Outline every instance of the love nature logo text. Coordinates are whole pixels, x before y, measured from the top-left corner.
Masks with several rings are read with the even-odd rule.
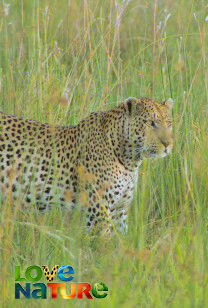
[[[98,299],[105,298],[108,294],[108,287],[102,282],[91,284],[84,282],[71,282],[74,278],[74,268],[68,265],[63,265],[59,267],[59,265],[54,265],[50,273],[48,265],[42,265],[42,269],[39,265],[33,265],[28,267],[25,271],[24,276],[21,275],[21,266],[15,266],[15,299],[25,298],[30,299],[30,298],[37,299],[45,299],[50,297],[50,295],[52,299],[57,299],[59,293],[63,299],[71,299],[75,298],[82,299],[85,297],[89,299],[98,298]],[[47,282],[46,284],[40,281],[44,273],[45,274],[47,281],[53,281],[54,277],[57,275],[62,282]],[[66,286],[66,282],[70,282],[70,285]],[[70,292],[66,291],[70,288]]]

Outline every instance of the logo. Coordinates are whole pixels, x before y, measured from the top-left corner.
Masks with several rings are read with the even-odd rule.
[[[48,298],[57,299],[59,293],[63,299],[71,299],[75,298],[82,299],[86,296],[88,299],[99,298],[97,299],[105,298],[108,294],[108,288],[103,282],[96,283],[92,285],[88,283],[82,282],[71,282],[74,278],[74,270],[71,266],[67,265],[63,265],[59,267],[59,265],[53,266],[51,272],[46,264],[41,266],[33,265],[28,267],[25,271],[24,276],[22,276],[21,270],[20,266],[15,266],[15,299],[25,298],[30,299],[30,298],[37,299],[44,299]],[[43,274],[45,274],[46,280],[50,282],[44,283],[39,281],[42,279]],[[52,282],[56,275],[57,275],[61,282]]]

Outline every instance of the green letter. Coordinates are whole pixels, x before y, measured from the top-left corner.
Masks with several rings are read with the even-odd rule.
[[[27,279],[28,280],[33,282],[38,281],[41,279],[42,275],[42,271],[40,267],[35,265],[33,266],[29,266],[26,271],[25,274],[25,275]],[[32,270],[36,270],[36,277],[32,277],[31,274],[31,272]]]
[[[95,283],[92,287],[92,293],[94,297],[99,298],[105,298],[107,295],[108,288],[105,284],[101,282],[102,283]]]
[[[26,279],[22,277],[21,279],[20,274],[20,266],[15,266],[15,281],[26,281]]]

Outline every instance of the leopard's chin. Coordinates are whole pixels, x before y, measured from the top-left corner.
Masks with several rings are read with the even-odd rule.
[[[159,155],[158,156],[158,157],[163,158],[167,156],[168,154],[169,153],[163,152]]]

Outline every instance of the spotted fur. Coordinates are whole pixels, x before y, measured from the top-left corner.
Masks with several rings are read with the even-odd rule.
[[[46,277],[48,281],[53,281],[54,278],[58,270],[59,266],[60,265],[57,265],[53,266],[51,273],[50,272],[47,265],[42,265],[43,270]]]
[[[172,146],[171,100],[162,103],[146,98],[129,98],[123,103],[109,111],[93,113],[75,126],[55,126],[0,113],[0,183],[1,193],[4,201],[11,191],[14,202],[20,201],[24,204],[34,203],[41,211],[54,206],[59,206],[71,209],[76,205],[86,210],[87,225],[90,229],[102,221],[107,225],[114,223],[117,228],[125,229],[128,206],[132,199],[133,191],[138,175],[138,168],[144,156],[155,156],[162,157],[170,153]]]

